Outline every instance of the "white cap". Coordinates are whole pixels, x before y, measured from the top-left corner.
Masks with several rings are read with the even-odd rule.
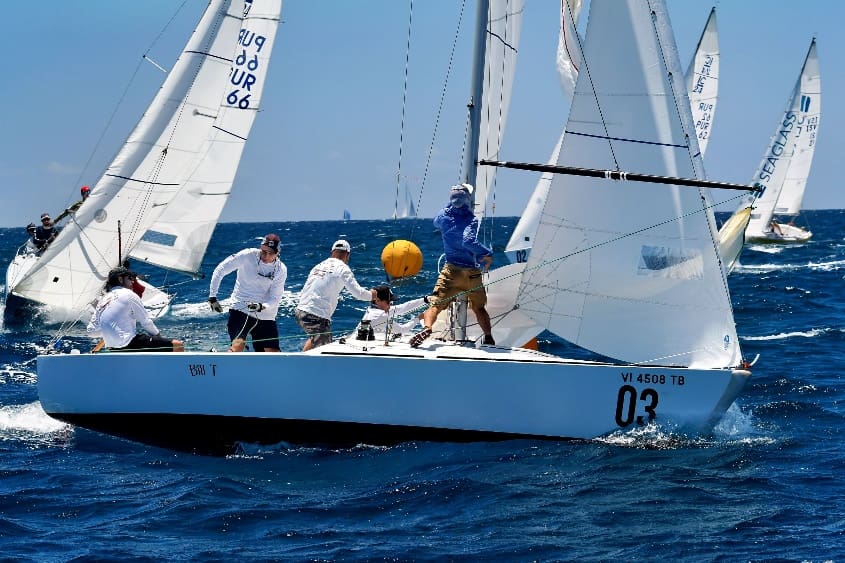
[[[350,254],[351,250],[350,244],[345,240],[341,239],[334,242],[332,246],[332,251],[339,250],[345,251]]]

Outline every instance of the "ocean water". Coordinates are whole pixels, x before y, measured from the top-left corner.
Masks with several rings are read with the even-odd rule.
[[[38,405],[35,357],[58,331],[66,334],[60,346],[87,345],[83,327],[34,322],[3,327],[0,337],[0,554],[7,560],[431,560],[435,559],[496,560],[841,560],[845,554],[845,442],[843,438],[845,343],[845,211],[810,211],[802,215],[816,235],[803,247],[746,247],[739,267],[729,279],[741,342],[747,358],[759,357],[749,386],[711,436],[681,436],[648,427],[589,442],[519,440],[493,443],[406,443],[391,447],[360,446],[349,449],[245,446],[242,453],[226,457],[205,457],[155,448],[68,426],[49,418]],[[434,284],[440,241],[429,220],[219,224],[202,269],[207,275],[225,255],[256,244],[266,232],[277,232],[283,240],[282,257],[289,269],[288,290],[278,321],[284,350],[300,349],[303,337],[291,314],[309,268],[325,257],[334,239],[348,237],[353,247],[351,265],[361,283],[372,286],[385,280],[379,259],[383,246],[395,238],[410,238],[424,250],[423,273],[394,291],[403,299],[425,294]],[[165,335],[183,338],[191,350],[227,346],[225,317],[211,313],[206,303],[208,282],[149,271],[151,281],[176,293],[172,312],[158,323]],[[363,311],[363,303],[346,298],[333,319],[336,333],[352,330]],[[506,217],[484,228],[493,235],[497,264],[505,263],[502,249],[516,220]],[[6,265],[22,241],[23,229],[0,229],[0,259]],[[565,355],[582,353],[544,333],[540,349]],[[220,294],[228,295],[235,278],[228,277]]]

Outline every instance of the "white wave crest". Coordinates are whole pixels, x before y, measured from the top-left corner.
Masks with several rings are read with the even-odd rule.
[[[67,430],[71,426],[52,418],[46,414],[38,401],[24,405],[13,405],[0,407],[0,435],[25,433],[40,436],[53,434]]]
[[[797,331],[760,336],[741,336],[741,340],[754,341],[760,341],[779,340],[798,337],[811,338],[824,334],[830,331],[830,329],[812,329],[807,331]]]

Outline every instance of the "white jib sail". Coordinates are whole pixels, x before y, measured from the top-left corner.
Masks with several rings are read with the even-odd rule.
[[[219,116],[220,100],[231,94],[230,74],[253,63],[251,58],[242,65],[235,59],[249,38],[241,31],[242,18],[250,5],[264,4],[264,0],[212,0],[182,53],[146,112],[96,186],[86,203],[45,252],[38,264],[16,290],[21,296],[61,309],[80,311],[97,296],[109,270],[131,251],[189,180],[193,179],[201,161],[209,156],[209,139],[216,138],[213,130],[230,124]],[[247,92],[242,91],[230,105],[239,106]],[[280,0],[269,0],[273,4],[280,5]]]
[[[702,156],[705,152],[717,102],[719,53],[715,8],[711,11],[686,75],[691,107]],[[557,54],[557,65],[559,76],[568,101],[572,99],[581,61],[581,55],[575,28],[582,7],[580,0],[561,0],[561,24]],[[552,175],[545,172],[540,178],[506,247],[506,254],[511,262],[524,262],[529,254],[540,213],[550,186]],[[563,136],[563,131],[549,162],[554,165],[557,161]]]
[[[542,174],[535,187],[506,246],[506,255],[512,263],[521,263],[526,261],[531,249],[540,218],[554,175],[548,172]],[[558,162],[565,131],[562,131],[548,162],[553,165]]]
[[[737,366],[740,354],[726,279],[715,248],[715,224],[706,189],[557,175],[553,180],[522,280],[518,301],[520,311],[558,335],[585,348],[622,361],[697,367]],[[592,0],[582,66],[558,164],[569,166],[630,171],[667,176],[705,178],[675,43],[663,0]]]
[[[244,146],[255,118],[260,109],[261,99],[280,16],[281,0],[254,0],[246,3],[238,43],[233,54],[228,57],[232,62],[232,70],[216,107],[211,108],[206,118],[214,123],[196,156],[195,167],[184,181],[182,188],[132,251],[132,257],[169,269],[194,273],[198,271],[214,229],[230,193]],[[217,36],[221,54],[232,49],[231,38]],[[210,75],[208,87],[220,94],[219,75]]]
[[[718,97],[719,58],[720,60],[715,6],[711,11],[686,74],[687,87],[697,138],[702,155],[704,155],[708,144]]]
[[[485,159],[498,160],[510,103],[512,86],[515,72],[524,6],[524,0],[491,0],[489,4],[485,50],[484,69],[477,160]],[[475,215],[480,218],[490,214],[487,201],[489,192],[495,178],[496,168],[489,166],[479,166],[476,172],[474,197],[475,201]]]
[[[790,171],[792,158],[797,155],[796,147],[797,140],[804,132],[802,119],[812,120],[812,115],[802,116],[802,110],[806,107],[808,113],[813,111],[813,101],[817,107],[820,101],[819,88],[820,82],[818,62],[816,55],[815,40],[813,40],[786,107],[777,124],[775,132],[771,138],[752,182],[761,186],[763,190],[753,203],[753,210],[746,232],[746,237],[762,237],[771,230],[769,226],[782,190],[788,177],[795,175]],[[814,148],[817,127],[813,127],[806,136],[807,141],[811,138]],[[805,79],[804,73],[809,67],[813,73]],[[810,164],[812,156],[812,149],[809,154],[810,160],[803,164]]]
[[[795,215],[800,212],[805,188],[812,164],[820,122],[820,99],[821,89],[820,70],[815,39],[813,39],[800,77],[800,95],[797,111],[795,142],[795,150],[789,166],[786,178],[775,208],[774,213],[784,215]]]

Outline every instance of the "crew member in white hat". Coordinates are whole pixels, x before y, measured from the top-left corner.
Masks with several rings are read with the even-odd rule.
[[[344,286],[354,298],[364,301],[371,301],[377,298],[376,289],[366,289],[357,282],[348,264],[351,251],[350,244],[341,238],[333,243],[329,257],[312,268],[300,294],[299,302],[295,314],[298,323],[309,337],[302,350],[305,351],[332,342],[331,327],[331,318],[337,306],[340,292]]]

